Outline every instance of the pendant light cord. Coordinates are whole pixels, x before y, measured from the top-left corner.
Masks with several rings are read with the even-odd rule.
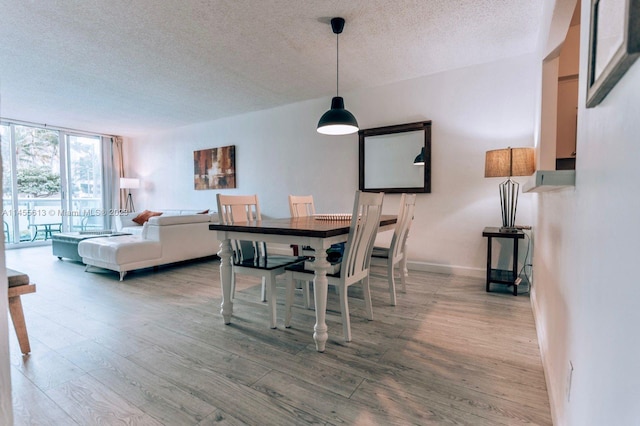
[[[339,96],[339,34],[336,34],[336,96]]]

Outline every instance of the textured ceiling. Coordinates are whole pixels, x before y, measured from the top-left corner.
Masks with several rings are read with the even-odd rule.
[[[362,89],[535,51],[543,0],[191,0],[0,0],[0,117],[104,133],[131,136],[315,98],[330,97],[335,94],[335,37],[328,22],[332,16],[343,16],[347,23],[340,39],[340,93]]]

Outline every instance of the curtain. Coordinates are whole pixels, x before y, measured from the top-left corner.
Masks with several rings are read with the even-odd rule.
[[[114,195],[113,199],[118,201],[113,204],[120,209],[124,209],[126,205],[126,193],[119,188],[119,179],[125,176],[124,171],[123,138],[119,136],[112,138],[112,153],[113,157],[112,162],[114,170],[113,186],[114,190]]]

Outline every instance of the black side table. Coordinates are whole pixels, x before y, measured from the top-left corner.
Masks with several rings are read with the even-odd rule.
[[[519,282],[518,271],[518,239],[524,239],[525,235],[523,231],[519,230],[516,232],[500,232],[500,228],[496,227],[486,227],[483,231],[483,237],[488,237],[487,254],[486,289],[486,293],[490,291],[490,282],[513,286],[513,295],[517,297],[517,290]],[[511,270],[493,269],[491,265],[492,261],[492,238],[504,238],[513,240],[513,265]]]

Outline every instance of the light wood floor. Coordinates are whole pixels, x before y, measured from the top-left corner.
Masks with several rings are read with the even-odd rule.
[[[384,279],[372,279],[375,321],[365,321],[357,288],[351,299],[353,343],[343,342],[337,295],[330,290],[328,323],[330,335],[325,354],[317,353],[310,333],[315,321],[313,310],[295,309],[291,329],[282,326],[284,291],[279,288],[278,329],[269,330],[266,305],[259,302],[259,280],[239,277],[233,324],[225,327],[219,313],[220,297],[218,261],[210,260],[130,273],[122,283],[114,272],[84,273],[84,265],[52,256],[50,247],[6,251],[7,266],[28,273],[37,285],[37,293],[22,297],[33,354],[22,357],[14,333],[10,329],[11,363],[15,424],[92,425],[199,425],[222,424],[280,425],[323,424],[331,425],[446,424],[490,425],[551,424],[550,409],[528,295],[511,296],[506,288],[485,294],[483,280],[411,271],[406,294],[398,293],[398,306],[390,307]]]

